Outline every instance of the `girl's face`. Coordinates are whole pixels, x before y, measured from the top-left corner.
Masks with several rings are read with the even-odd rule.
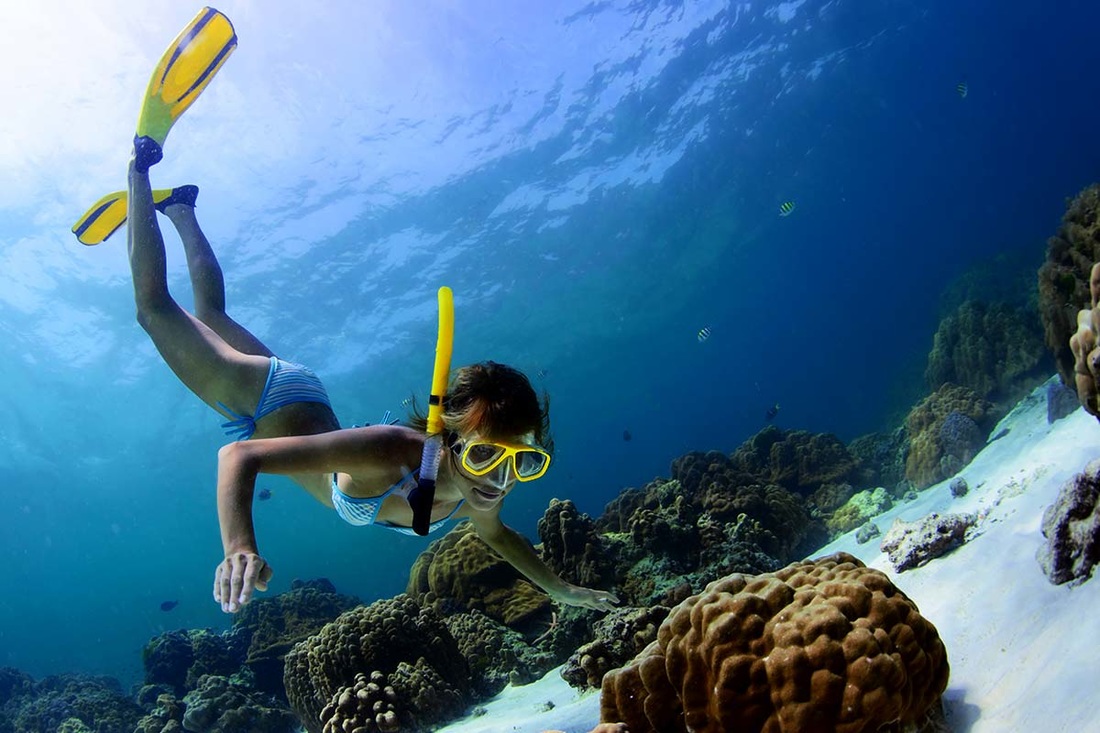
[[[511,457],[507,458],[498,469],[481,476],[474,476],[462,465],[455,451],[449,448],[445,448],[447,455],[445,459],[463,497],[472,508],[486,510],[497,506],[515,485],[516,479]],[[466,439],[460,438],[459,442],[464,443],[470,440],[475,440],[478,436],[471,436]]]

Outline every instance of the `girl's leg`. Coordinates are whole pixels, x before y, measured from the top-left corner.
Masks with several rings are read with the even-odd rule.
[[[182,382],[203,401],[215,408],[219,400],[235,411],[248,414],[255,408],[269,372],[269,359],[259,355],[245,354],[233,348],[213,330],[179,306],[168,292],[164,244],[158,226],[147,172],[138,172],[131,161],[129,176],[128,247],[134,287],[138,321],[149,335],[164,360]]]
[[[223,273],[208,240],[198,224],[193,207],[185,204],[172,204],[165,209],[165,213],[175,226],[184,245],[194,297],[195,316],[210,328],[228,344],[241,353],[270,357],[274,354],[254,335],[227,315]]]

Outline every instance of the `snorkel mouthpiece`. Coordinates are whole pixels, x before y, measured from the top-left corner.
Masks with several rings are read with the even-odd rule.
[[[413,512],[413,529],[418,535],[425,536],[429,534],[435,489],[442,443],[443,417],[443,399],[446,392],[453,346],[454,315],[453,294],[450,288],[445,286],[438,289],[438,329],[432,385],[429,397],[427,424],[428,437],[424,444],[417,485],[409,494],[408,501]]]

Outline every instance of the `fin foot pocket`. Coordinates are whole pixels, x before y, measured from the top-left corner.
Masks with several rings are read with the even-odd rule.
[[[161,161],[163,157],[163,150],[160,144],[155,140],[147,136],[135,136],[134,140],[133,155],[136,170],[141,173],[147,173],[152,166]]]
[[[179,204],[189,206],[193,208],[195,206],[199,190],[198,186],[189,184],[174,188],[168,196],[160,200],[154,194],[154,206],[160,213],[165,213],[168,206]]]

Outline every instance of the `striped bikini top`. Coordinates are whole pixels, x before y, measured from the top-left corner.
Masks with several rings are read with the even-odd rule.
[[[336,472],[332,476],[332,503],[339,516],[350,524],[357,526],[367,526],[372,525],[385,528],[412,536],[418,536],[412,528],[376,521],[376,516],[385,498],[394,494],[407,500],[408,495],[417,483],[416,477],[418,473],[417,469],[405,474],[403,478],[389,488],[379,496],[365,498],[351,497],[341,491],[338,485]],[[465,501],[461,499],[452,512],[445,517],[429,525],[429,534],[443,527],[455,514]]]

